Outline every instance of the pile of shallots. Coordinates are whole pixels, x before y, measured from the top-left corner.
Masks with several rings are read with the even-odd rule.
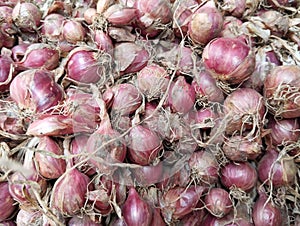
[[[275,226],[300,226],[300,2],[296,0],[183,0],[66,0],[12,0],[0,2],[0,192],[0,225],[81,226],[107,225],[112,226]]]

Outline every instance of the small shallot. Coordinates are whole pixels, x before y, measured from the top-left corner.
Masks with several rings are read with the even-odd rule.
[[[192,176],[204,183],[211,184],[218,182],[219,165],[216,159],[212,153],[207,150],[205,151],[201,150],[203,151],[197,151],[192,154],[189,160],[189,165],[191,169],[191,172]]]
[[[261,154],[262,150],[262,140],[260,136],[252,137],[254,136],[248,136],[234,135],[229,137],[225,137],[224,142],[222,149],[224,153],[227,158],[233,161],[241,162],[242,161],[254,160]]]
[[[186,82],[185,77],[181,76],[180,75],[170,89],[167,101],[168,101],[168,104],[174,112],[179,112],[177,113],[185,114],[189,112],[193,107],[195,103],[196,97],[195,92],[192,86]]]
[[[193,14],[190,22],[188,31],[189,35],[193,42],[204,45],[208,43],[211,40],[217,37],[221,31],[223,26],[223,17],[221,13],[216,7],[214,1],[208,1],[207,3],[202,6],[195,12]]]
[[[90,179],[84,174],[79,171],[75,168],[68,167],[65,173],[56,180],[53,187],[50,199],[50,206],[55,209],[59,211],[60,213],[65,214],[72,216],[78,213],[85,203],[86,199],[86,195],[90,181]]]
[[[41,30],[42,34],[49,40],[52,41],[56,41],[60,39],[61,37],[63,23],[65,18],[61,14],[53,13],[48,15],[44,18]]]
[[[229,189],[233,189],[237,188],[247,192],[254,188],[257,182],[258,178],[256,170],[251,164],[247,162],[243,163],[234,163],[230,162],[221,168],[220,173],[220,178],[221,182],[225,187]]]
[[[202,56],[205,68],[211,73],[213,77],[225,83],[234,85],[239,84],[243,82],[249,78],[255,68],[255,56],[250,46],[246,44],[244,40],[240,38],[217,38],[209,42],[204,48]]]
[[[228,122],[226,130],[227,133],[232,133],[235,131],[242,131],[246,129],[252,129],[258,127],[260,128],[262,120],[263,120],[265,112],[265,107],[262,95],[255,90],[248,88],[240,88],[231,93],[224,101],[224,111],[226,115],[225,117],[228,117]]]
[[[30,110],[34,112],[41,112],[49,110],[49,108],[56,106],[63,98],[64,93],[60,85],[54,81],[54,74],[49,71],[37,69],[33,69],[31,70],[27,70],[18,74],[13,80],[10,86],[10,94],[12,98],[18,105],[20,109],[26,109]]]
[[[119,84],[113,87],[111,90],[113,94],[113,100],[111,108],[113,113],[113,114],[120,115],[125,115],[125,116],[133,113],[138,109],[141,104],[142,100],[142,97],[137,88],[133,85],[129,83],[122,83],[124,84]]]
[[[122,76],[122,74],[133,73],[140,71],[142,68],[146,66],[150,57],[149,54],[145,48],[134,43],[128,42],[124,42],[116,45],[114,49],[114,55],[115,61],[117,65],[117,70]]]
[[[204,197],[205,205],[206,209],[213,215],[219,218],[221,218],[227,214],[233,209],[233,205],[231,200],[227,191],[221,188],[213,188],[209,190],[208,194]]]
[[[18,2],[18,3],[14,8],[12,14],[13,20],[18,27],[22,30],[28,32],[33,32],[38,30],[38,26],[40,25],[42,15],[40,10],[37,6],[32,3],[28,2]]]
[[[136,17],[136,9],[134,8],[124,6],[120,4],[114,4],[108,8],[103,15],[108,21],[110,23],[113,25],[118,26],[123,26],[128,25],[133,22],[133,21]]]
[[[95,83],[99,81],[104,75],[105,69],[105,65],[109,63],[105,61],[105,59],[101,60],[101,56],[105,56],[104,55],[100,55],[96,52],[86,47],[78,47],[74,49],[68,54],[68,59],[66,67],[67,74],[67,78],[69,78],[74,81],[82,83]]]
[[[196,95],[197,99],[202,100],[206,100],[210,102],[216,102],[223,103],[224,99],[224,95],[221,89],[217,86],[216,81],[207,71],[203,71],[197,74],[196,73],[194,80],[192,81],[192,85],[196,93]]]
[[[134,6],[137,10],[137,25],[145,36],[154,37],[159,33],[161,32],[160,27],[161,25],[165,25],[171,21],[172,17],[171,6],[168,0],[139,0],[135,1]]]
[[[129,190],[128,196],[123,206],[122,207],[122,213],[125,221],[127,225],[134,226],[149,226],[151,225],[152,215],[152,210],[149,204],[141,198],[134,187],[131,187]]]
[[[272,129],[269,135],[271,140],[272,145],[279,145],[290,144],[298,141],[300,137],[300,127],[299,123],[298,118],[284,119],[278,119],[271,117],[270,116],[267,126],[268,129]]]
[[[98,102],[100,105],[100,114],[101,122],[98,129],[90,136],[87,142],[86,147],[90,157],[88,160],[93,166],[95,166],[98,171],[103,172],[107,174],[112,175],[116,167],[112,166],[116,163],[120,163],[123,162],[126,156],[127,149],[126,148],[124,139],[120,135],[117,131],[113,129],[110,120],[105,104],[103,100],[99,98]]]
[[[161,210],[163,215],[166,222],[169,223],[173,220],[181,219],[182,218],[186,215],[192,212],[193,210],[197,205],[200,200],[200,199],[203,194],[207,189],[207,188],[200,186],[191,186],[187,188],[181,187],[177,187],[170,189],[166,192],[163,195],[160,201]]]
[[[141,165],[147,165],[151,163],[157,156],[162,147],[162,142],[160,138],[156,132],[152,131],[145,127],[141,125],[137,125],[132,128],[132,129],[129,134],[129,138],[128,145],[129,145],[128,154],[129,159],[134,163]]]
[[[38,143],[37,150],[43,151],[41,152],[36,152],[35,154],[35,158],[37,169],[37,170],[40,174],[42,176],[49,179],[54,179],[58,178],[65,172],[66,168],[66,163],[64,159],[58,157],[63,156],[63,152],[61,148],[56,141],[49,137],[45,136],[40,138],[39,145]],[[51,154],[56,155],[56,157],[52,156],[51,155]]]
[[[40,68],[43,69],[52,70],[59,66],[59,60],[60,56],[59,51],[49,45],[45,44],[32,44],[26,48],[26,50],[25,54],[23,58],[20,62],[16,63],[17,68],[20,69],[36,69]]]
[[[276,116],[280,116],[284,118],[293,118],[300,117],[300,95],[299,91],[300,87],[300,66],[296,65],[284,65],[282,66],[278,66],[273,69],[267,76],[264,82],[264,96],[266,99],[266,103],[270,111]]]
[[[257,167],[258,175],[260,181],[268,184],[272,184],[275,187],[285,186],[292,185],[295,183],[295,179],[297,172],[297,167],[295,161],[294,163],[294,159],[287,154],[283,154],[279,153],[274,149],[271,149],[266,151],[266,152],[262,158],[259,162]]]
[[[142,93],[150,100],[158,98],[161,98],[167,89],[169,81],[167,71],[162,67],[156,64],[150,64],[152,65],[148,65],[141,70],[138,74],[137,79],[137,86]]]
[[[0,185],[0,204],[1,208],[0,213],[0,222],[1,222],[9,218],[16,209],[17,206],[14,204],[14,200],[12,196],[10,195],[9,190],[9,186],[8,182],[1,182]]]
[[[3,55],[1,56],[0,57],[0,93],[5,91],[9,90],[9,87],[11,82],[13,78],[13,75],[11,71],[11,66],[13,62],[13,61],[10,57]]]
[[[254,203],[252,215],[253,223],[256,225],[267,225],[278,226],[282,226],[283,222],[282,214],[279,207],[275,205],[272,201],[272,199],[268,199],[267,194],[264,193],[260,191],[258,200]]]
[[[62,29],[62,33],[63,37],[66,41],[70,43],[75,44],[78,42],[83,42],[86,35],[86,32],[84,28],[81,24],[80,22],[73,20],[67,20],[63,22]]]

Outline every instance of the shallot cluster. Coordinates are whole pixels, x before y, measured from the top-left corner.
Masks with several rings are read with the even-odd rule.
[[[0,2],[0,225],[87,226],[221,226],[299,226],[300,222],[300,49],[300,2],[296,0],[222,0],[96,0],[70,1],[12,0]]]

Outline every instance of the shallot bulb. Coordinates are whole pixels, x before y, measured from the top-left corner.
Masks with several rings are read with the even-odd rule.
[[[266,194],[262,192],[259,192],[259,197],[257,201],[255,203],[253,207],[252,217],[254,225],[265,225],[280,226],[283,224],[283,220],[281,212],[278,206],[275,205],[272,201],[272,199],[269,200]]]
[[[24,160],[22,165],[15,162],[11,163],[15,169],[18,166],[18,170],[13,173],[9,178],[9,192],[12,197],[20,204],[27,208],[31,208],[38,203],[39,198],[42,198],[45,193],[47,188],[47,184],[46,180],[41,177],[36,170],[33,158],[34,157],[34,153],[31,149],[27,149],[24,156]],[[28,143],[28,147],[32,147],[35,142],[35,138]]]
[[[267,10],[265,11],[260,11],[258,14],[259,17],[263,22],[267,29],[269,29],[273,35],[275,35],[279,37],[284,36],[287,34],[289,26],[289,20],[288,16],[285,16],[281,13],[277,11],[273,10]]]
[[[68,116],[62,115],[44,114],[40,117],[39,117],[32,122],[28,127],[26,133],[27,135],[40,136],[57,136],[71,134],[75,131],[73,127],[75,122]],[[80,129],[79,126],[81,125],[76,124],[76,131],[79,132],[90,132],[90,129],[87,129],[85,124]]]
[[[13,20],[16,25],[22,30],[26,32],[32,32],[37,31],[39,26],[41,22],[42,15],[38,7],[32,3],[22,2],[18,2],[18,3],[14,8],[12,14]]]
[[[58,178],[65,172],[66,168],[66,163],[64,159],[59,158],[59,156],[63,155],[63,151],[56,141],[49,137],[45,136],[46,137],[41,137],[39,143],[36,149],[44,152],[37,152],[36,151],[34,160],[35,159],[37,167],[37,170],[41,176],[42,176],[49,179],[54,179]],[[58,156],[56,157],[52,157],[51,154],[56,155]]]
[[[162,162],[159,162],[159,163],[155,165],[151,165],[143,166],[138,168],[132,169],[133,175],[135,180],[138,184],[145,185],[149,185],[157,183],[161,181],[162,180],[163,170],[163,166]]]
[[[11,49],[12,53],[12,57],[15,62],[20,62],[23,58],[25,54],[27,49],[30,45],[31,44],[25,43],[21,43],[23,44],[16,45]]]
[[[194,80],[192,81],[192,85],[195,91],[197,99],[204,100],[206,100],[210,102],[214,102],[223,103],[224,99],[224,95],[221,89],[217,86],[216,81],[207,71],[203,71],[197,74],[196,73]]]
[[[111,200],[110,191],[106,191],[108,190],[104,188],[98,188],[98,189],[91,191],[88,192],[87,195],[88,200],[91,201],[95,209],[97,209],[97,212],[99,212],[104,215],[107,215],[111,213],[112,211],[112,207],[110,203]]]
[[[9,218],[16,209],[16,208],[18,206],[14,205],[14,200],[12,196],[10,195],[9,190],[9,183],[7,182],[1,182],[0,185],[0,203],[1,207],[0,214],[0,222],[4,221]]]
[[[82,163],[77,168],[82,172],[86,174],[87,175],[91,175],[95,174],[95,171],[90,164],[89,164],[85,161],[87,153],[86,148],[87,142],[89,138],[89,136],[84,134],[80,134],[76,136],[75,136],[70,145],[70,153],[76,155],[78,155],[77,156],[73,158],[73,164],[75,164]]]
[[[154,110],[157,108],[157,104],[152,102],[146,102],[144,112],[144,114],[142,118],[143,124],[141,125],[143,125],[149,129],[156,132],[159,132],[160,130],[159,128],[160,126],[158,122],[162,116],[162,114],[158,111]]]
[[[114,4],[108,8],[104,13],[103,15],[107,20],[107,21],[113,25],[118,26],[122,26],[129,25],[135,20],[136,16],[136,9],[134,8],[124,6],[121,4]]]
[[[249,79],[242,84],[242,87],[246,87],[255,89],[256,90],[261,93],[262,93],[265,79],[272,69],[277,66],[282,65],[282,63],[279,59],[276,53],[271,49],[270,50],[270,46],[266,46],[258,49],[255,56],[256,60],[256,62],[255,71],[250,75]]]
[[[261,154],[262,150],[262,140],[260,136],[256,136],[256,137],[245,135],[247,136],[234,135],[229,137],[225,137],[224,143],[222,149],[224,153],[227,158],[233,161],[241,162],[242,161],[254,160]]]
[[[58,41],[61,37],[62,30],[64,19],[65,21],[65,17],[60,14],[54,13],[48,15],[44,18],[43,23],[41,29],[42,34],[49,40],[52,41]]]
[[[274,149],[271,149],[266,152],[259,162],[257,167],[258,175],[260,181],[268,184],[272,184],[275,187],[285,186],[292,185],[295,183],[295,179],[297,172],[297,168],[296,163],[295,163],[293,158],[292,158],[287,154],[281,155],[283,154],[279,153]]]
[[[242,17],[246,9],[246,0],[225,0],[223,6],[226,12],[227,11],[231,15],[238,18]]]
[[[192,74],[195,72],[193,72],[195,65],[198,66],[200,59],[191,48],[181,45],[175,44],[174,46],[173,42],[166,52],[166,49],[158,50],[157,58],[162,65],[170,69],[175,70],[176,70],[176,75],[188,74]]]
[[[132,128],[132,129],[129,134],[129,138],[128,145],[129,145],[128,154],[129,159],[134,163],[141,165],[149,165],[157,156],[162,147],[162,142],[160,138],[156,133],[141,125],[137,125]]]
[[[170,89],[167,101],[168,101],[168,104],[174,112],[178,112],[182,114],[185,114],[189,112],[193,107],[194,106],[196,97],[195,92],[192,86],[186,82],[185,78],[183,76],[179,76],[175,82]]]
[[[98,179],[97,175],[96,177],[94,185],[94,190],[88,192],[87,196],[88,198],[93,204],[97,210],[103,214],[108,214],[112,212],[112,205],[111,203],[114,199],[118,205],[119,205],[123,204],[126,198],[126,187],[123,183],[124,178],[119,178],[123,176],[122,173],[117,173],[112,176],[112,177],[104,175],[99,178],[101,179]]]
[[[188,165],[184,165],[184,166],[181,164],[177,165],[173,163],[180,160],[178,157],[174,156],[173,158],[172,153],[169,152],[164,155],[166,158],[163,162],[163,180],[156,185],[162,190],[168,190],[177,186],[181,188],[185,187],[189,184],[191,171]],[[175,161],[171,163],[171,164],[167,161]]]
[[[271,117],[270,116],[267,126],[268,129],[272,129],[269,135],[269,137],[271,140],[271,144],[276,145],[281,145],[294,143],[298,141],[300,137],[300,127],[298,118],[284,119],[278,119]]]
[[[91,157],[89,161],[98,171],[106,173],[112,173],[115,168],[109,165],[111,164],[123,162],[126,156],[126,147],[124,141],[120,138],[120,134],[116,131],[110,128],[104,126],[100,124],[99,129],[93,133],[90,137],[87,142],[87,150],[89,154],[90,152]],[[108,142],[114,139],[116,140],[113,142]]]
[[[113,94],[113,100],[111,108],[113,113],[113,114],[120,115],[128,115],[134,113],[138,108],[141,104],[142,100],[142,97],[137,88],[133,85],[129,83],[122,83],[124,84],[119,84],[113,87],[111,90]]]
[[[173,26],[174,32],[176,36],[181,37],[182,35],[186,35],[188,31],[188,26],[192,18],[193,10],[197,5],[198,7],[198,2],[195,0],[190,0],[186,1],[176,1],[173,5],[172,9],[174,17],[173,22]]]
[[[2,19],[0,27],[0,47],[12,48],[15,44],[16,39],[15,34],[16,34],[16,30],[12,22],[12,13],[13,9],[11,7],[7,6],[0,6],[0,16]]]
[[[233,209],[232,202],[227,191],[221,188],[213,188],[209,190],[208,194],[204,197],[205,205],[206,209],[213,215],[219,218],[221,218],[227,214]]]
[[[190,22],[188,31],[189,35],[193,42],[203,45],[207,44],[209,41],[217,37],[221,31],[223,26],[223,17],[216,7],[214,1],[208,1],[207,3],[202,6],[195,12],[193,14]]]
[[[152,210],[149,204],[141,198],[134,187],[131,187],[129,190],[128,196],[123,206],[122,207],[122,213],[125,221],[127,225],[134,226],[150,226],[151,224],[150,225],[152,218]]]
[[[95,83],[99,81],[104,75],[105,67],[109,62],[105,59],[101,57],[105,55],[100,55],[96,52],[88,48],[82,47],[77,47],[70,52],[68,56],[66,68],[67,74],[67,78],[68,78],[76,82],[83,83]]]
[[[177,187],[170,189],[164,193],[160,201],[161,210],[163,215],[166,222],[169,223],[173,220],[177,220],[182,218],[193,211],[193,210],[197,205],[200,200],[201,197],[206,190],[206,188],[201,186],[191,186],[187,188],[181,187]]]
[[[18,104],[19,108],[24,109],[28,109],[34,112],[41,112],[46,111],[55,106],[63,99],[64,94],[62,88],[54,80],[54,74],[49,71],[37,69],[38,70],[32,69],[34,70],[27,70],[18,74],[13,80],[10,86],[10,95],[14,101]]]
[[[225,83],[236,85],[241,83],[248,79],[250,75],[251,75],[255,68],[255,56],[249,45],[248,45],[240,38],[217,38],[209,42],[204,48],[202,56],[205,68],[211,73],[213,77]]]
[[[133,73],[140,71],[142,68],[146,66],[150,57],[148,51],[144,48],[134,43],[128,42],[124,42],[116,45],[114,49],[114,57],[116,64],[118,73],[119,72],[122,76],[122,74]]]
[[[137,37],[133,34],[132,33],[132,27],[130,26],[116,27],[110,26],[107,32],[110,38],[112,39],[117,43],[128,42],[132,43],[136,41],[137,39]]]
[[[205,130],[214,127],[215,123],[215,122],[218,118],[218,114],[214,112],[214,110],[210,108],[203,108],[197,111],[191,111],[188,116],[191,121],[190,126],[195,126],[195,128],[199,128]]]
[[[39,68],[48,70],[52,70],[59,66],[59,62],[60,56],[59,51],[49,45],[43,44],[32,44],[26,48],[26,50],[25,54],[23,58],[20,62],[16,63],[17,68],[20,69],[37,69]]]
[[[191,156],[189,160],[189,168],[190,166],[192,176],[204,183],[211,184],[218,182],[219,165],[216,159],[212,153],[208,151],[195,151]]]
[[[80,132],[82,127],[85,127],[86,129],[90,129],[91,133],[95,131],[99,125],[100,121],[99,112],[100,114],[100,109],[97,103],[92,94],[79,91],[75,89],[69,89],[66,91],[67,97],[65,101],[64,111],[67,112],[70,117],[74,121],[73,130],[75,132]]]
[[[114,48],[113,43],[110,36],[105,32],[101,30],[95,30],[94,33],[94,40],[98,48],[99,49],[104,51],[112,55],[113,55],[113,50]]]
[[[224,18],[223,27],[223,28],[220,34],[221,37],[230,38],[235,38],[239,36],[240,30],[241,25],[242,27],[243,22],[237,18],[232,16],[227,16]]]
[[[39,195],[43,196],[47,187],[47,183],[45,179],[38,175],[38,173],[33,170],[32,171],[25,175],[19,172],[15,172],[11,177],[9,181],[9,191],[11,196],[21,204],[25,206],[30,205],[32,205],[32,202],[37,202],[36,199],[36,195],[34,191],[32,190],[35,190]],[[30,185],[32,182],[35,186]]]
[[[60,213],[65,214],[72,216],[78,213],[85,203],[86,199],[86,195],[90,181],[90,179],[84,174],[79,171],[75,168],[68,168],[66,172],[55,181],[52,191],[50,199],[50,206],[55,209],[59,211]]]
[[[0,127],[2,131],[17,135],[20,134],[24,134],[25,132],[25,123],[23,119],[16,113],[18,112],[13,113],[11,110],[12,108],[17,109],[17,104],[8,97],[2,100],[2,103],[0,103],[0,107],[2,110],[2,112],[0,114]]]
[[[152,65],[148,65],[141,70],[138,74],[137,79],[137,86],[142,93],[150,100],[154,99],[161,98],[167,89],[168,83],[169,83],[168,74],[166,70],[162,67],[156,64],[150,64]]]
[[[225,187],[229,189],[233,189],[237,188],[247,192],[253,189],[256,185],[258,178],[256,170],[249,162],[241,163],[233,163],[229,162],[229,163],[222,167],[220,173],[220,178],[221,182]]]
[[[101,99],[99,99],[98,102],[100,105],[100,110],[101,108],[100,114],[101,122],[98,129],[89,137],[86,147],[90,157],[88,160],[94,166],[95,166],[98,171],[111,175],[117,167],[111,166],[115,163],[119,163],[123,162],[126,156],[126,152],[127,152],[124,139],[120,135],[118,132],[113,129],[110,120],[109,116],[106,109],[105,102]]]
[[[84,41],[85,35],[86,37],[86,32],[84,28],[81,24],[80,22],[73,20],[67,20],[63,22],[62,29],[62,35],[65,40],[70,43],[74,44]]]
[[[300,87],[300,66],[296,65],[284,65],[282,66],[278,66],[271,70],[271,71],[267,76],[264,82],[264,90],[263,90],[266,101],[267,106],[272,113],[276,116],[280,116],[284,118],[293,118],[300,117],[300,100],[299,102],[300,95],[299,91]]]
[[[23,226],[28,225],[39,225],[41,223],[42,219],[42,212],[34,210],[30,210],[20,209],[16,217],[16,221],[17,225]]]
[[[96,10],[98,14],[102,14],[107,10],[109,6],[113,5],[115,3],[114,0],[103,0],[101,1],[97,1],[96,8]],[[123,4],[126,5],[127,1]]]
[[[3,55],[1,56],[0,57],[0,93],[9,90],[10,84],[13,78],[13,75],[11,71],[11,66],[13,62],[13,61],[10,57]]]
[[[92,25],[97,15],[97,10],[94,8],[87,8],[84,12],[84,14],[83,14],[85,22],[90,25],[91,23]]]
[[[164,25],[168,23],[172,20],[172,16],[171,7],[169,1],[165,0],[136,0],[134,6],[137,11],[137,25],[141,30],[143,32],[141,33],[150,37],[155,37],[161,30],[159,29],[159,25]]]
[[[228,117],[228,122],[226,130],[227,133],[232,133],[235,131],[242,131],[246,129],[256,128],[261,126],[261,123],[264,117],[265,112],[265,108],[263,98],[258,92],[252,89],[248,88],[240,88],[231,93],[224,101],[224,109],[225,117]]]

